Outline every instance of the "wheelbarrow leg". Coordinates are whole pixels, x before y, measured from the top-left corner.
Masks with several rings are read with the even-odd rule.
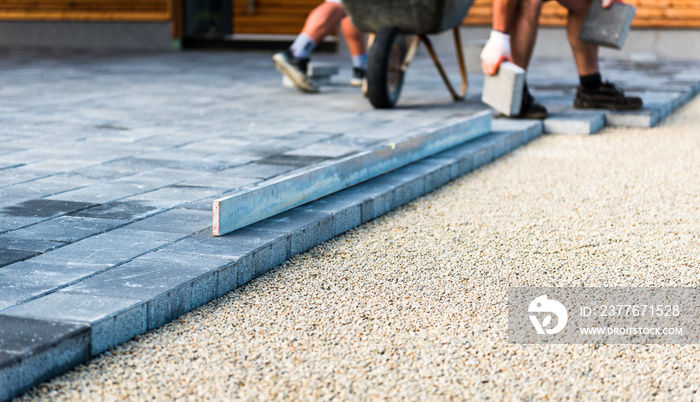
[[[455,27],[453,30],[455,46],[456,46],[456,52],[460,69],[460,72],[462,81],[460,94],[462,99],[465,97],[468,86],[468,78],[466,65],[464,57],[460,31],[460,27]]]
[[[457,93],[451,83],[440,61],[430,40],[427,35],[421,33],[420,38],[424,43],[426,47],[448,90],[455,101],[463,100],[466,93],[467,82],[466,81],[466,68],[464,65],[464,61],[461,46],[459,46],[458,53],[458,59],[461,57],[460,67],[462,76],[462,89],[461,93]],[[460,44],[461,40],[459,40]]]

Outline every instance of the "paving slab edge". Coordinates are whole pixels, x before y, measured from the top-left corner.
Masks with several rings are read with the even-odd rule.
[[[392,171],[287,212],[313,214],[317,217],[290,233],[281,234],[278,239],[265,244],[233,262],[222,260],[220,266],[164,292],[150,308],[173,303],[172,297],[189,299],[179,308],[153,322],[136,323],[134,331],[127,331],[121,336],[111,336],[107,339],[95,339],[105,332],[99,328],[107,319],[114,328],[120,326],[119,320],[133,320],[134,315],[150,322],[149,315],[143,313],[145,303],[136,303],[92,322],[64,320],[60,322],[85,326],[87,335],[76,341],[76,337],[68,337],[21,356],[15,356],[7,365],[0,367],[0,401],[6,401],[20,395],[40,383],[71,369],[108,349],[164,324],[260,276],[298,254],[428,193],[449,182],[514,150],[542,134],[543,126],[540,121],[528,122],[506,121],[494,122],[492,132],[437,154]],[[252,225],[241,231],[271,232],[265,228]],[[35,363],[38,359],[44,363],[40,371]],[[128,328],[134,323],[123,322]]]
[[[277,214],[380,175],[392,170],[445,150],[491,131],[491,111],[482,111],[469,116],[458,118],[454,121],[423,129],[407,138],[396,141],[389,141],[357,154],[338,160],[322,164],[271,180],[255,187],[242,189],[234,194],[213,201],[212,231],[215,236],[222,235]]]

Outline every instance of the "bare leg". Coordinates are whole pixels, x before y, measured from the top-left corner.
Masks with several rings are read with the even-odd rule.
[[[320,43],[326,35],[330,34],[345,16],[345,12],[341,4],[332,2],[324,2],[312,11],[307,18],[302,33],[307,35],[316,43]]]
[[[589,8],[591,4],[591,0],[556,0],[569,11],[566,29],[569,42],[573,52],[579,75],[584,76],[597,73],[599,72],[598,53],[598,46],[585,43],[578,38]]]
[[[516,15],[515,13],[517,8],[518,2],[517,0],[494,0],[492,8],[493,14],[492,29],[502,32],[507,33],[510,23],[515,20]]]
[[[516,10],[517,18],[513,18],[513,26],[509,33],[511,37],[511,48],[513,63],[526,70],[529,66],[535,45],[539,23],[539,18],[542,6],[542,0],[523,0],[518,3]]]
[[[366,45],[365,37],[364,33],[358,30],[354,25],[349,17],[346,17],[341,20],[341,29],[346,40],[351,56],[356,56],[365,54],[367,52]]]

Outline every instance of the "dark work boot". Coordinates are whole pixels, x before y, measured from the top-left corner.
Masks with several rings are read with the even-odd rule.
[[[625,96],[623,90],[617,86],[609,82],[605,82],[596,88],[591,90],[586,90],[579,85],[574,103],[574,107],[578,109],[598,109],[621,110],[628,110],[639,109],[644,105],[640,97]]]
[[[523,91],[523,95],[520,113],[514,118],[531,119],[543,119],[548,116],[548,112],[546,108],[542,105],[535,101],[534,97],[530,93],[526,84]]]
[[[293,56],[290,50],[284,50],[286,51],[275,54],[272,59],[278,71],[289,78],[297,88],[305,92],[312,93],[318,92],[318,85],[307,76],[307,71],[309,59],[302,59]]]

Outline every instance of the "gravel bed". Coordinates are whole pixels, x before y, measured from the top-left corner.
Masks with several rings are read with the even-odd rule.
[[[506,295],[509,286],[700,286],[700,97],[653,129],[608,129],[592,137],[550,135],[401,208],[300,255],[252,283],[214,301],[153,332],[143,335],[29,392],[24,398],[48,398],[56,400],[232,399],[259,400],[282,399],[488,399],[700,399],[700,348],[696,345],[508,345]]]

